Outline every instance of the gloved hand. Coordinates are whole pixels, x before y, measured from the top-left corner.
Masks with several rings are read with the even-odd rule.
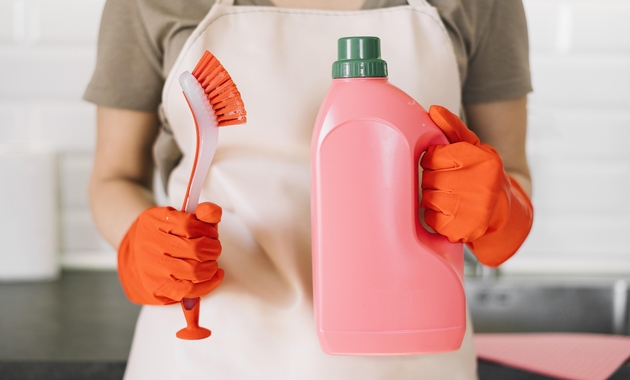
[[[482,264],[495,267],[503,263],[517,251],[529,233],[533,219],[533,208],[529,199],[517,182],[504,172],[502,161],[496,150],[489,145],[482,143],[474,133],[468,129],[460,119],[445,108],[433,105],[429,111],[430,117],[445,134],[451,144],[433,146],[429,148],[422,158],[420,163],[423,169],[421,207],[425,209],[425,222],[438,233],[447,237],[450,242],[465,242]]]
[[[208,294],[220,284],[224,276],[223,270],[218,268],[216,260],[219,256],[222,248],[218,237],[217,226],[221,219],[222,211],[220,207],[212,203],[200,203],[193,214],[178,211],[171,207],[152,207],[144,211],[131,226],[124,237],[118,250],[118,273],[123,287],[129,299],[134,303],[152,305],[161,305],[179,302],[183,298],[195,298]]]

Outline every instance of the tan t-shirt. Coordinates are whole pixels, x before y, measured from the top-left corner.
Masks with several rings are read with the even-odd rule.
[[[158,112],[164,82],[186,40],[210,9],[215,0],[191,0],[185,1],[157,0],[108,0],[103,11],[98,43],[97,64],[92,78],[84,94],[85,100],[104,106],[150,112]],[[520,97],[532,91],[529,64],[529,51],[526,20],[521,0],[426,0],[436,7],[447,29],[452,42],[459,69],[462,91],[463,104],[490,102]],[[162,118],[163,128],[154,150],[156,163],[165,187],[169,174],[182,156],[171,135],[167,124]],[[362,9],[369,9],[407,5],[407,0],[366,0]],[[259,5],[272,6],[271,0],[235,0],[235,5]]]
[[[209,10],[214,0],[173,1],[169,0],[108,0],[104,8],[98,43],[98,51],[96,69],[84,95],[84,99],[99,105],[150,112],[156,112],[160,103],[161,92],[165,79],[187,38]],[[436,7],[446,26],[453,44],[459,68],[462,85],[462,99],[464,104],[496,101],[523,96],[532,90],[529,67],[529,51],[526,20],[521,0],[427,0]],[[407,5],[406,0],[366,0],[363,9]],[[236,0],[235,5],[273,5],[269,0]]]

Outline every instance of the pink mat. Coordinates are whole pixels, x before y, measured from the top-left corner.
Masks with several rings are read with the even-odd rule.
[[[476,334],[474,339],[478,358],[520,369],[562,379],[581,380],[606,380],[630,358],[630,337],[615,335],[565,333],[528,333],[526,334]]]

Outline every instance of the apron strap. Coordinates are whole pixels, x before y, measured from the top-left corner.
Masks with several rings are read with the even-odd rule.
[[[408,4],[413,7],[425,7],[428,5],[426,0],[407,0]]]
[[[228,6],[233,6],[234,4],[234,0],[215,0],[215,4],[219,5]]]

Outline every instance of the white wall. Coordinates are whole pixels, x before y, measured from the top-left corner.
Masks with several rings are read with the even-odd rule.
[[[581,272],[630,273],[630,128],[630,0],[585,1],[569,0],[524,0],[530,32],[531,62],[534,92],[530,97],[528,151],[534,184],[535,221],[531,234],[519,253],[505,265],[504,270],[518,272]]]
[[[536,216],[533,231],[521,251],[503,267],[506,272],[630,273],[630,173],[630,0],[524,0],[530,28],[531,60],[535,92],[530,97],[530,127],[528,146],[534,183]],[[0,0],[0,140],[43,140],[54,144],[60,151],[60,205],[62,262],[67,267],[115,268],[115,253],[98,234],[91,220],[86,194],[95,136],[95,108],[80,99],[94,67],[98,26],[104,0]]]
[[[95,107],[80,99],[94,68],[98,29],[104,0],[0,0],[0,141],[14,140],[45,141],[54,145],[59,152],[59,190],[62,264],[71,267],[115,267],[115,253],[100,236],[94,227],[88,207],[87,186],[95,140]]]

